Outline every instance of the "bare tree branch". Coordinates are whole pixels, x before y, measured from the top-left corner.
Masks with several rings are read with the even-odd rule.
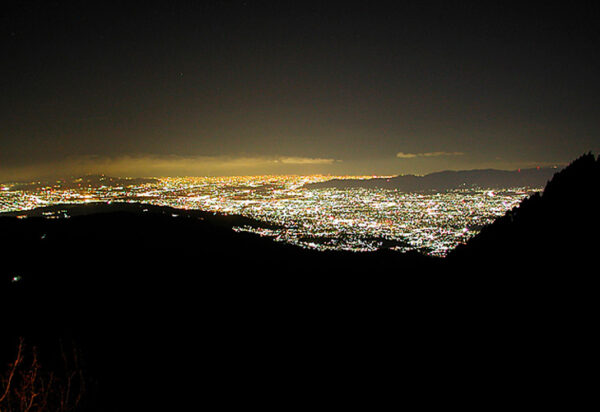
[[[17,357],[15,361],[12,366],[7,382],[4,394],[0,398],[0,403],[3,402],[10,392],[12,380],[13,380],[15,372],[22,360],[22,354],[24,342],[23,338],[20,338],[17,353]]]

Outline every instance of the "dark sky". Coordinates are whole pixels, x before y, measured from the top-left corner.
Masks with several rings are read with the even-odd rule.
[[[598,3],[524,6],[519,2],[401,2],[392,9],[370,2],[351,7],[341,2],[202,2],[10,1],[1,3],[0,181],[54,173],[104,172],[134,175],[297,173],[398,174],[485,167],[512,168],[568,162],[586,151],[600,151],[600,36]]]

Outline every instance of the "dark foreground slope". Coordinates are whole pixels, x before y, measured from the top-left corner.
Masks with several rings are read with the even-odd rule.
[[[0,217],[2,261],[2,294],[0,302],[7,339],[2,341],[2,365],[7,364],[19,335],[44,348],[55,348],[59,340],[75,341],[82,351],[90,381],[87,392],[89,410],[142,410],[159,405],[165,410],[186,410],[196,405],[207,406],[209,398],[217,397],[222,402],[275,402],[281,395],[298,402],[311,402],[322,392],[331,393],[334,386],[341,390],[380,361],[383,347],[391,350],[398,327],[405,328],[412,320],[402,321],[403,326],[389,324],[389,314],[414,310],[404,302],[415,297],[413,279],[424,277],[423,268],[439,264],[439,260],[412,254],[399,259],[397,254],[316,253],[247,234],[235,233],[229,228],[240,219],[143,205],[92,205],[93,215],[84,215],[82,207],[68,209],[69,219]],[[374,341],[368,358],[357,357],[355,350],[365,350]],[[64,206],[31,214],[54,212],[59,217]]]
[[[417,398],[423,403],[478,405],[523,404],[522,395],[532,395],[534,405],[545,399],[574,406],[580,397],[572,396],[572,388],[583,392],[591,386],[584,372],[598,343],[594,333],[596,292],[593,256],[598,228],[592,194],[598,190],[598,161],[586,154],[554,177],[542,195],[530,198],[444,260],[386,252],[365,254],[312,252],[229,230],[234,219],[202,213],[136,205],[95,205],[91,216],[72,209],[70,219],[0,218],[2,262],[0,307],[4,336],[0,353],[3,366],[9,362],[19,335],[44,349],[49,366],[57,362],[51,349],[62,339],[81,347],[87,379],[85,410],[183,410],[207,408],[216,401],[224,408],[231,406],[277,408],[351,405],[374,409],[378,401]]]

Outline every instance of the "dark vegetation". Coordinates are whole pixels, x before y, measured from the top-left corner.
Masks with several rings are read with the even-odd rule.
[[[382,393],[406,393],[429,400],[476,399],[472,393],[495,400],[504,387],[515,393],[590,386],[579,370],[597,344],[592,316],[596,298],[594,256],[598,226],[595,198],[600,181],[598,160],[588,153],[554,176],[541,195],[532,196],[444,259],[385,251],[373,253],[313,252],[230,230],[231,225],[251,223],[241,218],[133,204],[121,204],[69,207],[70,219],[45,219],[40,209],[24,220],[10,216],[0,217],[2,346],[0,361],[3,366],[15,361],[21,336],[29,347],[45,349],[38,362],[47,371],[77,372],[85,384],[84,395],[75,410],[196,410],[218,401],[223,408],[235,405],[259,405],[263,407],[361,405],[374,409]],[[68,342],[76,349],[78,364],[69,368],[60,366],[56,342]],[[55,395],[65,388],[64,378],[54,390]]]

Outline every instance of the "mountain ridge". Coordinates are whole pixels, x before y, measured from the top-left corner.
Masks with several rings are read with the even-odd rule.
[[[65,178],[61,179],[43,180],[31,182],[20,182],[11,187],[12,190],[31,191],[47,187],[65,189],[86,187],[93,188],[106,187],[133,186],[145,184],[157,183],[159,181],[154,178],[138,178],[118,177],[108,176],[100,174],[90,174],[82,176]]]
[[[336,188],[340,189],[353,188],[373,188],[390,189],[408,192],[417,191],[440,190],[447,190],[480,187],[482,188],[542,187],[558,170],[554,168],[530,168],[511,171],[492,169],[478,169],[454,171],[450,170],[431,173],[423,176],[413,175],[401,175],[389,178],[357,179],[333,179],[328,181],[307,184],[303,187],[314,189],[323,188]]]

